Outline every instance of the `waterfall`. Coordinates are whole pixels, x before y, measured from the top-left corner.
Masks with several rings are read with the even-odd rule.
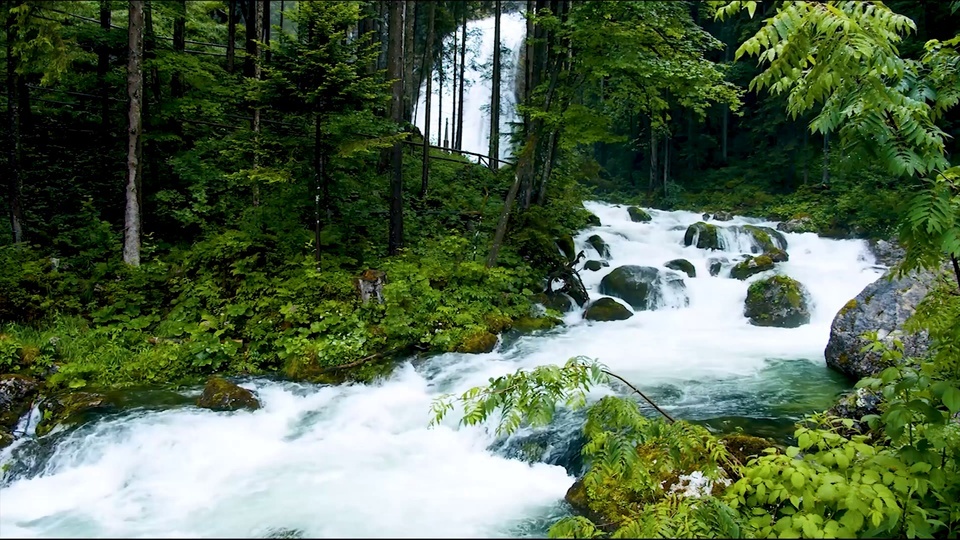
[[[492,66],[494,17],[467,22],[468,32],[465,75],[463,133],[462,150],[486,155],[489,150],[490,126],[490,106],[492,91],[490,72]],[[509,142],[511,124],[519,120],[516,110],[516,97],[513,89],[516,83],[515,66],[519,60],[519,53],[525,37],[526,21],[522,13],[501,13],[501,47],[510,49],[510,54],[501,56],[501,76],[500,159],[509,159],[512,151]],[[456,130],[452,122],[455,91],[449,82],[443,86],[443,95],[438,99],[439,85],[434,84],[434,94],[431,104],[431,144],[442,145],[443,133],[437,129],[439,113],[442,108],[443,116],[439,121],[440,127],[449,122],[451,134]],[[420,95],[415,110],[414,124],[424,133],[426,83],[421,86]],[[480,36],[471,38],[471,32]]]

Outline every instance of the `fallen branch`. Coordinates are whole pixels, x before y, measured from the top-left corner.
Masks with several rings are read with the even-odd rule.
[[[677,421],[659,407],[649,398],[629,382],[623,378],[616,374],[606,370],[601,370],[602,372],[619,380],[625,384],[652,406],[655,410],[665,417],[671,424]]]

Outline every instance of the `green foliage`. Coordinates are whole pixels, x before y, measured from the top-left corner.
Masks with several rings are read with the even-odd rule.
[[[908,205],[900,230],[900,241],[907,249],[907,255],[899,269],[900,274],[918,268],[936,268],[944,257],[960,259],[960,167],[953,167],[938,174],[927,182],[928,187],[915,195]]]

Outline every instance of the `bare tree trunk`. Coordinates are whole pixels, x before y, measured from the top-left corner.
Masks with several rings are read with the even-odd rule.
[[[432,67],[435,15],[435,4],[430,1],[428,9],[428,23],[424,71],[426,75],[426,82],[425,118],[424,127],[422,177],[421,181],[420,198],[425,198],[428,186],[429,172],[430,128],[430,121],[432,85]]]
[[[261,19],[261,24],[263,32],[263,37],[264,49],[263,53],[265,60],[269,63],[271,59],[271,52],[269,48],[271,35],[271,0],[265,0],[263,3],[263,13]]]
[[[173,31],[173,46],[175,51],[179,54],[183,54],[185,50],[185,26],[187,6],[186,0],[181,0],[176,4],[177,12],[174,20]],[[171,82],[171,92],[174,98],[178,98],[183,97],[184,89],[182,75],[178,68],[172,75]]]
[[[499,143],[500,135],[499,131],[501,86],[500,81],[501,59],[501,41],[500,37],[501,29],[501,0],[494,0],[495,20],[494,31],[492,79],[491,90],[490,133],[489,145],[490,169],[496,171],[499,165]]]
[[[414,47],[416,12],[416,4],[414,0],[406,0],[404,18],[404,45],[403,50],[404,72],[403,80],[404,84],[403,98],[404,102],[404,121],[413,122],[413,109],[414,107],[413,98],[416,91],[414,87],[420,81],[415,81],[414,76],[414,64],[415,56]]]
[[[235,53],[236,31],[237,19],[236,15],[237,9],[237,0],[228,0],[228,31],[226,55],[227,55],[227,71],[233,73],[235,66]]]
[[[829,138],[829,132],[825,132],[823,138],[823,155],[822,178],[822,184],[827,185],[829,181],[829,155],[830,151]]]
[[[244,74],[245,77],[253,77],[254,73],[258,46],[257,41],[261,36],[261,31],[258,31],[257,23],[259,19],[262,24],[262,2],[259,0],[247,0],[247,11],[245,15],[245,43]]]
[[[650,124],[650,146],[649,150],[650,158],[649,162],[650,172],[649,170],[650,176],[648,188],[648,192],[652,193],[657,182],[658,164],[658,153],[657,144],[658,140],[653,120],[651,117]]]
[[[16,71],[18,59],[13,50],[15,41],[17,41],[17,29],[14,15],[8,13],[6,24],[6,43],[7,71],[6,75],[7,95],[8,132],[10,139],[7,143],[9,167],[8,184],[7,188],[12,235],[14,243],[19,243],[23,241],[21,198],[22,187],[21,166],[20,117],[18,90],[20,86]]]
[[[437,97],[438,101],[437,130],[437,146],[442,146],[443,122],[443,100],[444,74],[444,43],[443,36],[441,36],[440,43],[440,50],[439,63],[437,67],[438,81],[438,93]]]
[[[127,167],[126,204],[124,224],[124,237],[123,258],[125,263],[132,266],[140,266],[140,227],[141,223],[140,208],[140,185],[139,178],[141,170],[141,113],[143,97],[143,46],[144,0],[129,0],[128,15],[128,33],[129,37],[127,79],[129,103],[128,125],[129,129]]]
[[[452,50],[451,54],[452,62],[452,78],[451,93],[452,97],[451,118],[448,124],[452,124],[454,128],[453,148],[455,147],[456,127],[458,107],[458,96],[457,92],[458,86],[458,43],[456,27],[455,25],[452,38]],[[447,131],[445,128],[445,141],[447,138]],[[450,147],[449,143],[445,142],[445,146]],[[455,14],[453,19],[456,20]]]
[[[536,136],[532,134],[532,138],[528,143],[518,162],[515,178],[505,200],[503,209],[499,218],[490,252],[485,265],[489,268],[495,266],[498,258],[499,251],[502,245],[506,232],[512,208],[524,176],[529,176],[533,174],[532,165],[532,154],[536,145]]]
[[[535,10],[535,5],[534,0],[527,0],[526,7],[527,18],[526,23],[526,32],[524,48],[524,88],[523,97],[524,103],[528,103],[530,99],[533,89],[533,48],[532,41],[535,35],[535,31],[533,22],[530,16]],[[529,130],[529,115],[525,115],[524,124],[525,130]]]
[[[391,107],[391,119],[399,125],[403,119],[403,88],[402,84],[403,68],[403,34],[404,24],[402,12],[404,4],[403,0],[392,0],[389,7],[388,76],[392,80]],[[402,164],[403,155],[401,141],[396,141],[393,146],[391,153],[391,162],[392,168],[390,206],[388,251],[391,256],[397,254],[403,243]]]
[[[318,264],[321,259],[322,250],[321,245],[321,208],[329,206],[329,187],[327,182],[325,166],[325,154],[323,146],[322,123],[322,113],[317,112],[315,119],[315,137],[314,160],[315,186],[316,186],[315,197],[315,228],[314,232],[315,236],[314,240],[315,244],[315,259]]]
[[[458,150],[462,150],[463,127],[464,109],[465,60],[467,32],[467,11],[465,8],[462,15],[462,36],[460,50],[460,66],[458,96],[458,108],[455,139],[456,139],[455,145]]]
[[[109,119],[109,89],[106,82],[106,77],[109,71],[109,47],[104,44],[98,45],[98,54],[97,77],[100,100],[101,127],[105,135],[108,136],[110,132]],[[100,0],[100,5],[99,16],[101,29],[106,33],[110,31],[111,21],[111,11],[109,7],[109,0]]]
[[[254,134],[253,167],[255,169],[259,168],[260,162],[259,156],[260,144],[261,120],[261,108],[254,103],[252,106],[252,111],[251,128]],[[259,37],[263,34],[264,11],[265,5],[269,2],[262,2],[257,0],[253,0],[253,25],[254,35]],[[252,43],[252,75],[255,80],[260,80],[262,68],[261,61],[261,51],[259,45],[255,39]],[[255,181],[252,187],[253,202],[253,206],[257,207],[260,203],[260,198],[259,187]],[[248,41],[248,45],[252,42]]]
[[[809,159],[807,158],[809,149],[808,150],[809,142],[809,132],[805,127],[803,130],[803,146],[802,144],[803,151],[801,155],[803,160],[803,183],[804,185],[808,184],[809,178]]]
[[[668,133],[664,133],[664,151],[663,174],[663,183],[664,195],[667,191],[668,180],[669,176],[669,155],[670,139]]]
[[[379,0],[377,5],[378,11],[378,15],[376,19],[378,42],[380,46],[380,53],[377,60],[377,69],[382,70],[387,69],[388,57],[388,34],[389,30],[386,21],[388,17],[387,8],[387,0]]]

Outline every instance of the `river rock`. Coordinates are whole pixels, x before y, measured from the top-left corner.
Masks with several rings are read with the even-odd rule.
[[[564,324],[562,320],[554,317],[545,316],[541,317],[520,317],[512,322],[511,328],[520,332],[526,333],[541,330],[547,330],[559,325]]]
[[[575,244],[571,235],[566,234],[557,238],[555,242],[557,246],[569,262],[575,260],[576,256]]]
[[[261,405],[253,393],[249,390],[241,387],[221,377],[213,376],[208,379],[200,396],[197,401],[197,406],[216,411],[234,411],[244,408],[252,410],[259,409]]]
[[[855,420],[850,432],[846,436],[865,433],[869,427],[862,422],[863,417],[867,415],[881,415],[880,405],[883,400],[882,395],[868,388],[860,388],[841,397],[834,406],[827,410],[828,415]]]
[[[777,225],[777,230],[788,233],[795,233],[816,232],[816,229],[810,217],[803,216],[798,218],[788,220]]]
[[[803,285],[789,277],[779,275],[756,281],[750,285],[745,302],[744,315],[750,319],[751,324],[758,326],[768,326],[786,328],[795,328],[810,322],[810,313],[807,299],[809,295]]]
[[[492,352],[496,347],[498,340],[496,335],[486,331],[482,331],[471,335],[465,338],[456,349],[459,352],[471,354],[479,354]]]
[[[631,221],[636,222],[648,222],[652,220],[652,216],[641,208],[634,206],[628,207],[628,213]]]
[[[4,428],[0,427],[0,450],[8,446],[14,442],[15,438],[9,431]]]
[[[536,294],[533,297],[533,301],[541,304],[545,307],[563,313],[570,311],[574,303],[571,297],[561,292],[553,291]]]
[[[596,226],[598,227],[602,225],[600,218],[594,214],[588,212],[586,221],[588,226]]]
[[[712,219],[719,221],[729,221],[733,219],[733,213],[723,211],[719,211],[712,215]]]
[[[684,237],[684,245],[687,246],[695,245],[698,249],[705,249],[718,250],[722,248],[718,234],[718,229],[716,225],[709,224],[702,222],[698,222],[689,226],[686,230]]]
[[[632,312],[613,298],[604,297],[590,303],[585,310],[583,316],[586,320],[606,322],[611,321],[625,320],[633,316]]]
[[[86,419],[90,414],[112,410],[116,407],[115,401],[106,395],[95,392],[65,392],[42,399],[39,407],[42,418],[36,427],[36,435],[40,437],[45,435],[58,425],[69,425],[79,423]]]
[[[357,279],[356,286],[361,298],[362,303],[366,304],[372,297],[379,303],[383,303],[383,287],[386,282],[386,276],[385,272],[371,269],[363,272]]]
[[[729,260],[725,257],[712,257],[707,260],[709,274],[712,276],[718,276],[724,264],[729,264]]]
[[[789,261],[789,255],[785,250],[774,248],[764,253],[764,255],[770,257],[772,261],[776,263]]]
[[[877,263],[889,267],[897,265],[905,256],[905,250],[895,239],[885,240],[872,240],[868,241],[868,245],[869,249],[874,256]]]
[[[599,271],[601,268],[609,266],[609,263],[605,261],[594,260],[590,260],[584,263],[584,270],[595,271]]]
[[[598,235],[594,234],[587,239],[587,243],[595,249],[598,253],[602,259],[608,259],[611,257],[609,245]]]
[[[744,225],[740,230],[752,236],[755,245],[752,249],[752,253],[765,253],[777,250],[786,250],[788,246],[787,241],[783,234],[769,227],[756,226],[752,225]]]
[[[774,262],[769,256],[763,255],[756,257],[747,254],[745,259],[734,266],[731,270],[730,276],[736,279],[743,280],[760,273],[774,268]]]
[[[21,417],[29,411],[38,393],[40,385],[35,379],[17,374],[0,375],[0,428],[13,429]]]
[[[903,342],[905,357],[923,356],[929,345],[929,339],[925,332],[909,335],[904,334],[902,328],[907,318],[912,315],[935,281],[936,274],[930,271],[912,272],[900,278],[887,279],[892,276],[892,270],[887,273],[866,287],[837,313],[831,325],[830,336],[824,353],[827,365],[853,379],[858,379],[876,374],[888,366],[881,359],[880,353],[875,352],[861,353],[860,349],[868,343],[861,335],[869,331],[876,331],[884,343],[891,345],[896,337]]]
[[[625,265],[615,269],[603,278],[599,286],[599,293],[623,299],[636,310],[645,310],[654,308],[659,290],[661,273],[659,269],[645,266]]]
[[[665,267],[681,272],[685,273],[688,277],[692,278],[696,277],[696,269],[692,263],[685,259],[674,259],[664,264]]]

